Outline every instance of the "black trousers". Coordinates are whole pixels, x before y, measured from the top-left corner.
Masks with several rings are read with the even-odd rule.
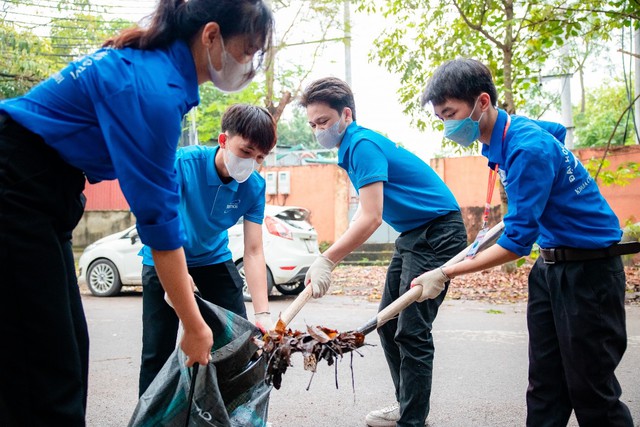
[[[628,407],[620,400],[621,388],[614,372],[624,354],[627,342],[624,305],[625,273],[620,257],[580,262],[566,262],[549,265],[538,259],[529,275],[529,298],[527,312],[529,336],[529,384],[527,392],[527,427],[565,427],[573,409],[580,427],[634,426]]]
[[[82,172],[68,165],[38,137],[11,120],[0,125],[0,336],[4,344],[0,356],[0,426],[84,426],[87,391],[89,341],[87,327],[77,282],[71,243],[71,232],[83,214],[84,204],[83,191],[85,180]]]
[[[440,305],[444,299],[449,284],[437,299],[412,304],[401,312],[398,318],[388,322],[378,330],[395,389],[395,396],[400,406],[401,417],[396,426],[424,426],[425,420],[429,412],[434,352],[434,344],[431,330]],[[454,212],[439,218],[422,227],[400,235],[395,242],[395,250],[387,272],[385,286],[379,309],[383,309],[409,290],[411,281],[422,273],[439,267],[465,248],[468,243],[464,224],[460,212]]]
[[[171,355],[176,346],[179,320],[175,312],[164,300],[164,291],[154,267],[144,265],[142,274],[143,290],[143,328],[141,365],[139,380],[139,396],[143,394]],[[229,261],[202,267],[189,267],[189,273],[192,277],[201,296],[206,300],[246,318],[247,316],[242,292],[243,282],[233,262]]]

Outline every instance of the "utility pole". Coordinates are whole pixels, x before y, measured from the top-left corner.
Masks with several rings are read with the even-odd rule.
[[[640,30],[636,30],[634,33],[634,52],[636,55],[634,59],[634,91],[636,97],[640,93],[640,58],[636,56],[640,54]],[[640,145],[640,100],[636,100],[634,107],[635,135],[636,133],[635,143]]]
[[[350,7],[350,0],[344,0],[344,43],[345,65],[345,80],[350,87],[352,84],[351,59],[351,30]]]
[[[541,76],[541,82],[558,79],[560,79],[561,89],[561,103],[562,123],[565,127],[567,131],[564,145],[569,149],[574,149],[573,139],[574,141],[574,127],[572,115],[571,92],[571,82],[572,74],[566,74]]]
[[[563,124],[567,130],[567,133],[565,137],[565,146],[569,149],[574,149],[574,131],[573,116],[571,94],[571,82],[572,74],[566,73],[561,78],[561,105]],[[567,57],[569,56],[569,46],[565,43],[562,48],[563,55]]]
[[[561,101],[563,124],[567,130],[565,138],[565,146],[569,149],[573,149],[574,145],[573,141],[574,137],[574,131],[573,116],[571,98],[571,74],[565,74],[561,79],[562,90],[561,91]]]

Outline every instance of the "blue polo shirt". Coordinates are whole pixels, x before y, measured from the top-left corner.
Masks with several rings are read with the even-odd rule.
[[[169,250],[179,248],[185,240],[178,216],[179,199],[174,169],[175,153],[181,132],[181,121],[184,115],[199,102],[197,75],[193,58],[188,45],[182,41],[176,41],[166,49],[148,50],[130,49],[102,49],[70,64],[61,71],[41,83],[24,96],[0,102],[0,111],[44,139],[45,143],[54,148],[67,163],[83,171],[91,183],[118,178],[123,192],[137,220],[139,234],[143,242],[159,250]]]
[[[503,143],[503,135],[507,120],[507,113],[499,109],[489,146],[483,145],[482,154],[488,158],[490,167],[499,166],[499,174],[508,197],[508,212],[504,217],[505,231],[497,242],[500,246],[521,256],[528,255],[536,239],[542,248],[566,247],[588,249],[597,249],[609,246],[619,241],[622,235],[617,217],[600,193],[596,184],[580,161],[564,145],[565,128],[557,123],[536,121],[522,116],[511,116],[511,122]]]
[[[220,147],[198,146],[188,146],[178,150],[175,166],[180,194],[180,215],[187,238],[184,248],[188,267],[196,267],[210,265],[224,262],[232,258],[231,252],[228,248],[228,236],[227,229],[236,224],[239,218],[259,224],[263,223],[265,204],[265,181],[255,170],[243,184],[233,180],[226,185],[222,182],[215,168],[214,159]],[[140,252],[143,257],[143,265],[154,265],[150,248],[146,246]]]
[[[397,231],[402,232],[414,229],[450,212],[459,211],[459,207],[452,193],[436,173],[423,161],[412,153],[378,133],[360,126],[354,121],[347,128],[338,151],[338,163],[347,173],[356,190],[375,182],[383,182],[383,219]]]

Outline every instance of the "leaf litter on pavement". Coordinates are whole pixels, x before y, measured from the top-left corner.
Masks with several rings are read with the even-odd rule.
[[[527,280],[532,264],[526,264],[516,268],[514,272],[509,273],[502,270],[502,267],[496,267],[491,269],[454,278],[452,281],[446,298],[450,300],[470,300],[481,301],[496,304],[503,304],[521,302],[526,302],[528,294],[527,289]],[[374,302],[380,301],[384,286],[387,268],[383,266],[354,266],[344,265],[336,267],[332,274],[332,285],[328,293],[335,295],[344,295],[368,300]],[[640,265],[625,267],[627,281],[626,298],[626,304],[640,305]]]

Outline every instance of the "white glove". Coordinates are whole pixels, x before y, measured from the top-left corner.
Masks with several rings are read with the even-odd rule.
[[[444,272],[441,267],[436,269],[429,271],[415,278],[411,283],[411,287],[418,285],[422,285],[422,293],[417,301],[422,302],[428,299],[435,299],[445,288],[446,282],[450,281],[449,277]]]
[[[335,263],[330,260],[325,256],[321,254],[316,258],[307,271],[305,279],[305,286],[312,285],[312,296],[315,298],[319,298],[325,295],[331,284],[331,272],[335,266]]]
[[[271,316],[270,312],[267,311],[265,312],[254,313],[254,324],[264,333],[274,329],[274,325]]]

